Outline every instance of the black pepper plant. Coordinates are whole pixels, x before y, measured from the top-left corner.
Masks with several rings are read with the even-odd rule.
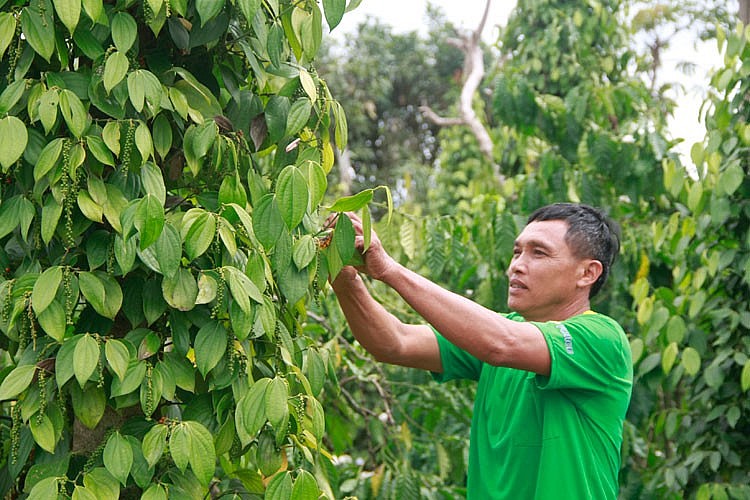
[[[307,311],[327,282],[354,255],[354,232],[348,217],[328,218],[330,213],[361,209],[368,225],[373,189],[323,205],[335,149],[346,146],[347,128],[344,112],[312,65],[325,28],[334,29],[344,15],[346,0],[0,0],[0,444],[0,495],[13,498],[25,493],[31,498],[205,498],[207,494],[277,498],[333,497],[321,396],[334,373],[332,356],[307,323]]]

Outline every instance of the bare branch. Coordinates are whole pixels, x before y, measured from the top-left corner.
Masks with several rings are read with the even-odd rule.
[[[492,166],[494,176],[501,184],[505,178],[500,174],[499,167],[494,161],[493,152],[493,142],[488,132],[479,119],[473,108],[473,99],[485,74],[484,63],[480,42],[481,34],[487,21],[491,0],[487,0],[482,18],[477,29],[459,39],[451,39],[446,42],[455,46],[464,53],[464,65],[463,70],[464,80],[459,101],[459,116],[448,118],[438,116],[428,105],[420,106],[419,109],[427,120],[439,126],[449,126],[464,125],[468,126],[478,143],[481,152]]]

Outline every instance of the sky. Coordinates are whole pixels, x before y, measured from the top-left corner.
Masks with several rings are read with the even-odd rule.
[[[675,82],[679,84],[672,96],[678,104],[669,126],[672,137],[686,139],[678,148],[685,164],[691,163],[689,159],[689,151],[692,144],[703,140],[706,128],[699,122],[699,109],[705,97],[709,71],[720,66],[721,60],[714,41],[696,45],[687,35],[672,41],[672,47],[663,54],[662,82]],[[362,0],[361,4],[354,10],[345,14],[340,25],[333,31],[333,36],[341,36],[345,33],[355,31],[357,25],[365,20],[367,16],[377,17],[384,23],[390,25],[398,32],[420,31],[425,24],[427,0]],[[473,30],[478,25],[485,6],[485,0],[432,0],[432,4],[441,8],[448,18],[460,29]],[[483,39],[490,44],[496,41],[499,26],[504,26],[516,4],[516,0],[493,0],[488,21],[482,34]],[[692,75],[687,75],[677,70],[677,64],[688,60],[698,66]]]

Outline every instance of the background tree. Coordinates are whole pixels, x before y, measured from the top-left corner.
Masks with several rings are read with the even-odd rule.
[[[116,0],[0,0],[0,265],[4,271],[0,283],[0,393],[2,458],[0,462],[0,490],[3,496],[98,498],[205,498],[206,494],[276,498],[338,497],[325,444],[322,396],[333,367],[330,353],[319,341],[318,332],[307,328],[307,307],[329,275],[335,274],[353,253],[353,231],[346,217],[339,218],[333,243],[320,211],[335,146],[346,147],[344,112],[312,65],[322,40],[323,19],[332,30],[344,15],[344,2],[288,1]],[[371,191],[333,205],[332,210],[358,210],[373,196]]]

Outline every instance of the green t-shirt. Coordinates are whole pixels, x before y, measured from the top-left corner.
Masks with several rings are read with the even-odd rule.
[[[458,348],[436,332],[444,373],[433,375],[436,380],[468,379],[479,380],[472,419],[467,491],[469,499],[617,499],[623,423],[630,400],[633,374],[630,347],[624,331],[613,319],[601,314],[589,312],[561,322],[534,323],[544,335],[551,355],[551,374],[547,377],[521,370],[489,365]],[[524,321],[520,315],[512,313],[505,317],[517,321]]]

